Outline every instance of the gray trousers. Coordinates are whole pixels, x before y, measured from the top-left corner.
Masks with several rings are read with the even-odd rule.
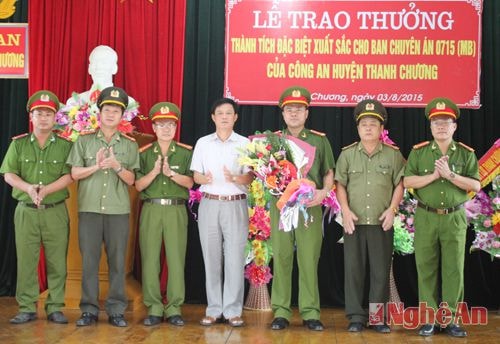
[[[379,303],[387,303],[389,300],[389,278],[393,247],[393,230],[383,231],[381,225],[356,225],[353,235],[344,234],[344,254],[345,276],[345,308],[346,316],[350,322],[360,322],[365,323],[368,319],[368,312],[364,301],[365,281],[368,265],[370,270],[369,283],[369,291],[368,302]]]
[[[105,309],[108,315],[115,314],[123,314],[127,306],[127,299],[125,291],[125,260],[127,247],[129,228],[129,214],[110,215],[86,212],[79,212],[79,246],[82,259],[82,294],[80,304],[80,308],[82,312],[89,312],[97,316],[99,309],[99,263],[101,255],[101,247],[104,240],[109,272],[109,287],[108,296],[105,302]]]
[[[248,209],[246,200],[228,201],[213,200],[202,198],[198,212],[199,217],[198,222],[199,232],[205,267],[207,301],[208,305],[206,311],[206,316],[218,317],[222,315],[227,319],[237,316],[241,316],[243,306],[244,288],[244,271],[245,253],[248,231]]]

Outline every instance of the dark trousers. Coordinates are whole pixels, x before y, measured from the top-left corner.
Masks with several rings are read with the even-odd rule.
[[[367,306],[364,302],[365,281],[367,268],[367,264],[370,272],[369,279],[369,291],[368,302],[379,303],[386,303],[389,299],[389,278],[393,247],[393,230],[384,231],[380,225],[357,225],[352,235],[344,234],[345,286],[345,307],[346,315],[350,322],[360,322],[365,323],[368,319],[368,315]]]
[[[99,263],[101,255],[101,250],[102,242],[104,242],[107,256],[107,260],[109,272],[109,285],[108,296],[105,303],[105,309],[108,314],[123,314],[127,306],[127,299],[125,291],[125,261],[129,229],[129,214],[112,215],[84,212],[79,212],[79,246],[82,258],[82,294],[80,304],[80,308],[82,312],[88,312],[97,315],[99,310]]]

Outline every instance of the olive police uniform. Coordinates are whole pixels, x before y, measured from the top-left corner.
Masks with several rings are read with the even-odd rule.
[[[444,178],[440,178],[424,187],[414,190],[415,197],[418,199],[419,205],[416,210],[415,219],[415,254],[418,278],[419,302],[427,302],[427,306],[437,309],[439,305],[439,300],[446,302],[453,313],[455,313],[457,302],[463,301],[464,291],[464,262],[467,222],[465,212],[461,205],[468,200],[466,191],[459,188]],[[435,141],[428,141],[414,146],[409,156],[404,176],[421,176],[433,174],[435,161],[443,157],[438,145]],[[478,164],[477,159],[472,149],[463,144],[452,141],[446,153],[449,158],[448,163],[451,171],[456,174],[479,180]],[[426,115],[429,119],[437,115],[446,115],[455,119],[459,118],[459,111],[455,104],[444,98],[437,98],[426,107]],[[439,265],[441,261],[441,284],[442,298],[438,297],[439,283]]]
[[[271,224],[271,242],[273,250],[273,277],[271,298],[272,308],[275,318],[282,318],[290,320],[292,314],[291,305],[292,272],[295,246],[297,250],[297,260],[299,271],[299,293],[298,298],[300,315],[305,320],[320,320],[320,301],[319,296],[317,268],[321,251],[322,239],[322,209],[320,205],[308,208],[308,213],[314,220],[305,227],[303,218],[301,213],[298,228],[289,232],[285,232],[279,229],[279,222],[280,212],[276,206],[277,199],[273,198],[270,210]],[[317,190],[323,188],[323,176],[336,167],[330,143],[325,134],[308,129],[303,129],[299,134],[298,138],[316,147],[314,161],[311,168],[305,177],[315,182]],[[299,87],[293,87],[284,91],[279,102],[281,108],[287,104],[300,104],[308,106],[310,102],[310,95],[308,91]],[[286,129],[283,134],[290,135]]]
[[[30,196],[17,188],[13,188],[12,195],[18,202],[14,217],[17,258],[17,276],[16,299],[19,304],[20,312],[36,312],[36,303],[39,293],[39,287],[37,271],[41,244],[44,248],[49,294],[45,304],[45,309],[48,315],[59,310],[64,306],[65,285],[66,277],[66,260],[69,232],[69,220],[65,202],[69,195],[67,188],[57,191],[46,196],[39,207],[34,204]],[[49,135],[44,147],[40,147],[34,134],[25,134],[13,138],[0,168],[0,174],[11,173],[16,175],[29,184],[44,186],[56,181],[61,177],[70,173],[70,168],[66,164],[66,160],[71,148],[72,143],[54,134]],[[31,111],[37,108],[49,108],[55,112],[59,107],[58,99],[54,94],[48,91],[38,91],[28,101],[27,111]]]
[[[337,182],[344,186],[347,192],[349,207],[358,218],[354,233],[344,235],[345,295],[345,313],[351,323],[366,323],[368,319],[368,313],[363,301],[364,297],[367,263],[370,271],[369,284],[369,302],[378,303],[386,303],[389,299],[389,276],[393,247],[393,230],[384,231],[379,218],[385,210],[389,208],[395,188],[400,182],[403,174],[404,158],[397,147],[380,142],[370,156],[360,141],[343,148],[338,160],[335,178]],[[386,109],[377,101],[369,99],[359,103],[354,110],[354,116],[357,124],[364,116],[376,117],[383,125],[387,118]]]
[[[80,309],[97,317],[99,309],[99,280],[98,273],[102,242],[104,241],[109,267],[109,286],[108,295],[105,305],[106,312],[110,315],[123,314],[127,306],[127,298],[125,292],[125,260],[129,229],[130,202],[128,189],[128,185],[120,179],[117,172],[112,169],[100,169],[86,178],[79,180],[78,189],[79,235],[79,245],[82,258],[82,294],[80,304]],[[132,171],[139,169],[139,157],[138,146],[134,139],[120,132],[116,132],[108,143],[101,130],[96,131],[80,135],[74,145],[68,158],[68,164],[74,167],[87,167],[96,165],[96,154],[100,148],[112,149],[115,156],[122,168]],[[103,90],[97,103],[100,109],[104,104],[116,104],[125,109],[128,103],[128,96],[122,89],[115,87],[110,87]]]
[[[161,173],[155,177],[150,185],[140,193],[140,198],[144,201],[141,213],[139,235],[142,263],[142,286],[144,303],[148,309],[148,315],[168,318],[180,314],[185,295],[185,284],[184,271],[187,242],[187,230],[188,220],[185,202],[189,199],[189,190],[178,184],[170,178]],[[192,152],[191,147],[178,142],[172,141],[166,155],[163,159],[167,159],[171,170],[175,173],[190,176],[194,173],[190,170]],[[136,173],[136,180],[146,175],[154,168],[158,155],[162,155],[161,149],[157,141],[141,148],[140,159],[140,168]],[[152,107],[149,117],[154,121],[158,119],[173,119],[177,121],[180,117],[180,111],[173,103],[161,102]],[[160,289],[160,257],[162,240],[165,246],[165,250],[168,267],[167,305],[163,304]]]

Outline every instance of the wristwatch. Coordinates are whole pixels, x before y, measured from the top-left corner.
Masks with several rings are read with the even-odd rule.
[[[449,178],[452,179],[454,179],[456,175],[455,176],[454,172],[452,172],[449,174]]]
[[[123,168],[121,165],[119,168],[114,171],[118,174],[123,170]]]
[[[171,178],[177,174],[175,171],[171,170],[171,172],[169,176]]]

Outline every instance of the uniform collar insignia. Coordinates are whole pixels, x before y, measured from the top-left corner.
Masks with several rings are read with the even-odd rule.
[[[154,153],[158,153],[159,152],[158,147],[159,146],[155,146],[153,150]]]
[[[172,144],[172,146],[170,150],[171,152],[175,152],[176,150],[175,149],[175,145]]]
[[[437,147],[434,141],[431,147],[432,150],[436,149]]]
[[[454,142],[452,142],[451,146],[451,150],[454,151],[456,150],[456,146]]]
[[[305,138],[307,137],[307,135],[305,131],[303,131],[300,135],[300,137]]]

